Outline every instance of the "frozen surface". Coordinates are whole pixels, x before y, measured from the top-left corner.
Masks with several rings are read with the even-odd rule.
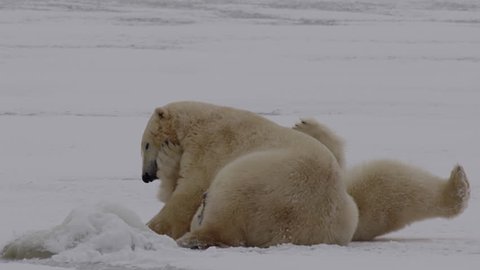
[[[66,1],[62,0],[0,0],[0,248],[13,239],[32,236],[34,231],[51,232],[37,237],[37,243],[49,243],[59,254],[50,259],[15,262],[0,261],[1,269],[196,269],[318,269],[322,267],[380,269],[390,268],[475,269],[480,267],[479,197],[480,129],[480,4],[478,0],[343,0],[328,1],[308,0],[155,0]],[[472,185],[471,204],[461,216],[452,220],[436,219],[415,224],[405,229],[368,243],[353,243],[347,247],[327,246],[299,247],[288,245],[265,249],[211,249],[200,252],[177,248],[169,239],[149,233],[142,225],[162,207],[154,197],[159,183],[143,184],[140,179],[140,136],[153,107],[184,99],[212,102],[244,108],[257,112],[283,125],[291,125],[301,116],[311,116],[329,125],[346,139],[348,165],[379,158],[397,158],[446,177],[455,163],[463,164]],[[93,230],[74,245],[67,240],[80,230]],[[75,230],[62,227],[65,217],[76,224]],[[48,237],[56,234],[57,243]]]

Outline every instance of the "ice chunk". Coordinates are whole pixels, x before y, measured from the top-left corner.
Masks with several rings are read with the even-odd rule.
[[[135,213],[119,205],[110,203],[99,203],[92,206],[86,206],[75,209],[66,217],[63,223],[49,230],[38,231],[26,234],[11,242],[3,249],[2,257],[6,259],[47,258],[59,253],[57,260],[69,260],[72,256],[79,258],[91,259],[101,255],[110,253],[140,250],[155,250],[169,246],[177,246],[173,240],[164,236],[160,236],[149,230]]]

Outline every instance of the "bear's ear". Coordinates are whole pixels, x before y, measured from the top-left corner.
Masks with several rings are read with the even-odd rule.
[[[155,109],[155,114],[161,119],[162,119],[167,117],[167,113],[166,109],[165,109],[161,107]]]

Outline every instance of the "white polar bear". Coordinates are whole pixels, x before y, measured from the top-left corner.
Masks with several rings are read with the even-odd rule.
[[[359,221],[356,231],[352,240],[359,241],[371,240],[378,236],[398,230],[414,222],[429,218],[440,217],[450,218],[459,215],[467,206],[470,192],[469,183],[462,166],[455,166],[449,178],[445,179],[433,175],[417,167],[393,160],[377,160],[356,166],[346,171],[345,180],[348,192],[354,199],[359,209]],[[344,164],[344,145],[343,140],[327,127],[311,119],[305,119],[294,126],[294,129],[309,135],[320,141],[331,150],[340,164]],[[177,167],[172,164],[177,164],[182,152],[180,146],[171,144],[167,147],[163,148],[159,155],[158,163],[161,167],[160,173],[172,175],[177,174]],[[201,207],[193,219],[191,227],[195,228],[204,215]],[[162,182],[168,178],[161,177]]]
[[[354,199],[359,209],[359,221],[353,240],[358,241],[371,240],[378,236],[401,229],[411,223],[429,218],[440,217],[450,218],[459,215],[467,206],[470,192],[469,183],[463,168],[458,165],[454,167],[449,178],[443,178],[435,176],[417,167],[393,160],[378,160],[362,164],[347,170],[345,180],[348,192]],[[308,119],[296,124],[294,128],[311,136],[324,143],[336,156],[343,163],[343,141],[326,127],[312,119]]]
[[[176,239],[184,235],[178,242],[182,246],[203,248],[214,245],[221,246],[249,246],[266,247],[283,243],[307,245],[323,243],[344,245],[349,243],[357,226],[358,210],[353,200],[347,193],[342,177],[342,169],[328,148],[313,138],[297,131],[280,126],[256,114],[247,111],[195,102],[178,102],[156,109],[146,127],[142,141],[143,171],[142,177],[145,182],[156,180],[157,164],[168,150],[168,141],[184,150],[179,161],[178,179],[170,178],[170,182],[166,185],[169,189],[163,198],[166,202],[163,208],[148,224],[151,229],[160,234],[166,234]],[[201,218],[189,232],[190,224],[197,209]],[[203,194],[208,190],[208,195],[203,199]]]

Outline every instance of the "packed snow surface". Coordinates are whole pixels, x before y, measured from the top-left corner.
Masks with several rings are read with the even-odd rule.
[[[85,269],[301,269],[478,269],[480,265],[479,199],[480,127],[480,2],[476,0],[189,0],[0,0],[0,249],[9,244],[41,251],[50,258],[15,261],[0,260],[0,269],[22,270]],[[169,238],[152,233],[144,225],[162,206],[155,197],[159,183],[143,184],[140,179],[140,138],[152,108],[177,100],[198,100],[252,110],[282,125],[291,126],[301,117],[313,117],[331,127],[346,140],[348,166],[379,158],[395,158],[424,168],[439,176],[447,177],[456,162],[464,166],[472,188],[470,205],[462,215],[452,220],[434,219],[417,223],[372,242],[355,242],[346,247],[322,245],[304,246],[283,245],[266,249],[248,248],[213,248],[203,251],[181,249]]]

